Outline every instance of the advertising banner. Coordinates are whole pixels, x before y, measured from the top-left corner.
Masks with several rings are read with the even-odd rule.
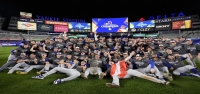
[[[192,27],[191,20],[185,20],[183,21],[178,21],[172,22],[172,29],[187,29]]]
[[[171,30],[172,27],[171,22],[166,22],[164,23],[158,23],[155,25],[155,29],[156,31],[163,30]]]
[[[1,43],[3,44],[0,44],[2,46],[17,46],[17,44],[5,43]]]
[[[40,31],[53,32],[54,30],[54,26],[49,24],[39,24],[38,22],[37,26],[37,30]]]
[[[68,38],[77,38],[77,36],[68,36]]]
[[[84,38],[88,36],[86,35],[82,35],[79,34],[75,36],[79,38]]]
[[[58,25],[68,25],[68,22],[64,22],[54,21],[45,21],[45,24],[49,24]]]
[[[162,23],[171,22],[173,20],[170,18],[167,18],[163,19],[159,19],[155,20],[156,25],[158,23]]]
[[[64,25],[54,25],[54,32],[68,32],[68,26]]]
[[[69,25],[69,29],[77,29],[82,30],[87,29],[91,29],[91,24],[89,23],[79,23],[73,22],[69,22],[69,23],[68,27]]]
[[[149,21],[136,22],[130,22],[130,29],[136,28],[134,29],[141,28],[151,28],[155,27],[155,20],[147,20]]]
[[[157,34],[146,34],[146,37],[157,37],[159,35]]]
[[[126,18],[93,18],[92,21],[92,32],[128,32],[128,17],[124,17]]]
[[[37,30],[37,26],[36,23],[24,22],[18,21],[17,24],[17,28],[20,30]]]
[[[145,34],[133,34],[133,37],[145,37]]]
[[[44,25],[45,21],[37,19],[34,19],[34,22],[37,23],[43,23]]]
[[[150,31],[154,31],[156,29],[152,28],[133,28],[132,27],[131,32],[139,32]]]
[[[20,12],[20,18],[24,18],[31,19],[32,17],[32,13],[22,12]]]
[[[178,21],[187,20],[191,20],[193,18],[190,16],[186,16],[184,17],[178,17],[172,18],[172,21]]]
[[[69,27],[69,32],[91,32],[91,23],[80,23],[72,22],[67,23],[69,24],[68,27],[69,25],[68,29]]]

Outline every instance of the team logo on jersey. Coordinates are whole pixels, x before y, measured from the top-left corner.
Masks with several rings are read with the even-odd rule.
[[[108,28],[108,30],[112,30],[112,28],[120,27],[116,24],[113,24],[112,21],[109,21],[100,27],[104,28]]]

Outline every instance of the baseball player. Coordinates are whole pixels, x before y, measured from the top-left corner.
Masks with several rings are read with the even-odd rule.
[[[14,71],[19,70],[23,70],[19,67],[24,67],[22,68],[26,69],[31,66],[28,64],[29,62],[28,56],[27,58],[25,53],[21,53],[19,59],[18,57],[17,63],[14,67],[9,70],[8,74],[12,74]]]
[[[120,86],[119,82],[119,78],[131,78],[129,77],[134,76],[146,79],[154,82],[161,83],[168,85],[170,83],[163,80],[158,79],[150,76],[148,76],[137,71],[136,70],[128,69],[128,70],[127,72],[127,67],[125,62],[129,60],[132,56],[134,53],[131,53],[130,56],[129,56],[123,60],[116,62],[118,63],[110,62],[111,67],[111,71],[110,73],[113,79],[112,83],[106,83],[106,86],[111,87],[118,87]]]
[[[98,74],[99,75],[99,79],[103,79],[104,76],[102,72],[102,69],[101,69],[103,65],[103,61],[101,60],[99,55],[97,54],[96,53],[95,57],[96,58],[89,61],[90,63],[89,62],[90,66],[91,67],[87,68],[88,69],[84,72],[86,73],[82,73],[81,76],[82,77],[85,79],[88,79],[88,75],[90,74],[93,75],[97,75]]]
[[[39,59],[37,58],[35,53],[32,53],[29,57],[29,62],[28,60],[29,63],[27,64],[31,65],[26,69],[22,71],[18,71],[15,73],[20,74],[28,74],[28,72],[29,72],[33,69],[40,69],[44,68],[44,65],[40,65],[39,63]]]
[[[48,76],[57,72],[66,73],[69,77],[61,79],[58,79],[53,82],[53,84],[59,84],[63,82],[72,80],[80,76],[80,71],[77,70],[84,69],[86,69],[82,67],[84,66],[78,66],[77,62],[79,61],[73,61],[75,62],[71,62],[76,64],[76,66],[72,67],[69,66],[65,67],[56,67],[51,70],[48,72],[44,74],[42,74],[38,76],[34,76],[31,78],[38,79],[43,79]],[[65,63],[63,59],[62,61],[59,62],[62,64],[64,64]],[[67,65],[69,65],[68,63]]]
[[[137,54],[133,62],[137,69],[134,69],[137,71],[142,73],[147,74],[150,76],[154,76],[152,77],[158,76],[159,79],[164,80],[163,77],[157,67],[154,66],[153,68],[154,63],[150,62],[145,58],[144,58],[139,54]]]
[[[166,63],[165,59],[160,59],[157,54],[156,51],[152,56],[152,60],[147,61],[150,63],[155,63],[153,64],[152,64],[151,68],[155,68],[153,67],[156,66],[160,72],[160,73],[162,76],[170,81],[172,81],[173,80],[171,72],[170,74],[169,71],[167,67],[166,68]]]
[[[190,65],[185,65],[183,64],[185,63],[181,62],[189,57],[184,56],[180,56],[179,54],[172,55],[172,54],[167,57],[170,59],[167,59],[168,65],[167,65],[170,70],[173,70],[173,74],[175,75],[186,76],[196,77],[200,77],[200,72],[194,67]],[[185,72],[189,72],[189,71],[193,73],[188,74]]]
[[[62,60],[64,60],[64,58],[60,56],[63,54],[59,52],[57,52],[55,57],[53,57],[50,59],[48,60],[52,62],[50,64],[50,62],[45,64],[45,68],[44,68],[39,72],[38,73],[38,74],[46,72],[48,72],[50,68],[54,68],[58,66],[60,63],[58,63]]]
[[[180,44],[175,41],[172,40],[171,43],[171,47],[169,47],[173,49],[173,53],[174,52],[180,53],[179,54],[184,56],[189,57],[190,54],[188,54],[186,49],[188,48],[183,45],[185,44]],[[195,66],[191,59],[189,58],[186,59],[186,60],[188,64],[193,65],[191,66]]]
[[[187,39],[185,47],[186,51],[188,54],[187,58],[188,57],[192,59],[194,59],[198,54],[199,52],[200,54],[200,45],[196,44],[195,45],[191,39]],[[196,65],[197,64],[193,63],[194,67],[196,67]],[[187,60],[187,59],[186,58],[186,60]]]
[[[23,44],[23,45],[11,51],[11,52],[6,63],[0,68],[0,72],[5,69],[9,66],[14,66],[16,63],[14,59],[18,58],[18,57],[21,53],[25,53],[27,56],[29,52],[29,45],[26,43]]]

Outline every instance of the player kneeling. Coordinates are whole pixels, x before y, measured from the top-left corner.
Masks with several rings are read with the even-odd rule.
[[[190,65],[186,65],[183,63],[183,59],[184,60],[188,58],[190,57],[182,56],[181,56],[178,54],[172,55],[172,54],[167,57],[170,59],[167,59],[168,65],[167,65],[169,69],[173,70],[173,74],[175,75],[186,76],[196,77],[200,77],[200,72],[194,67]],[[193,72],[188,74],[185,72],[190,72],[188,71]]]
[[[63,82],[72,80],[80,76],[80,71],[82,71],[83,70],[81,66],[78,66],[78,61],[76,60],[73,61],[75,62],[70,62],[70,64],[65,63],[63,59],[62,61],[61,59],[60,64],[65,64],[68,66],[64,67],[56,67],[44,74],[42,74],[38,76],[34,76],[31,78],[38,79],[43,79],[49,75],[53,74],[57,72],[66,73],[69,77],[61,79],[58,79],[53,82],[53,84],[59,84]],[[73,67],[70,66],[73,64],[75,64],[75,66]],[[84,62],[86,61],[81,61]]]

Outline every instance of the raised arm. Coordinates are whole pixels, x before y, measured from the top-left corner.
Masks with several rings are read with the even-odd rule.
[[[36,47],[37,47],[37,45],[33,45],[30,50],[31,52],[35,52],[37,51],[33,49]]]
[[[128,57],[124,59],[125,62],[130,60],[132,56],[133,56],[135,52],[133,50]]]
[[[98,41],[98,36],[95,31],[94,36],[95,41]]]

